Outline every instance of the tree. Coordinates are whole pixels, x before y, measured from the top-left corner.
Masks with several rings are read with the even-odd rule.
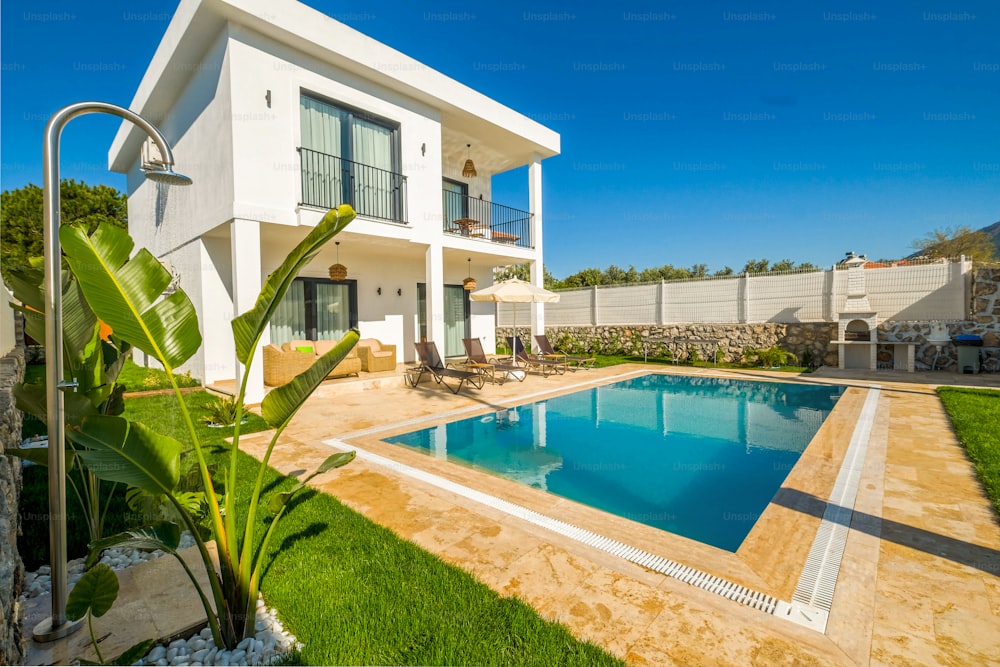
[[[37,185],[29,184],[24,187],[0,193],[0,252],[3,258],[3,279],[8,281],[10,268],[28,268],[30,258],[43,256],[43,189]],[[114,188],[104,185],[90,185],[72,180],[63,180],[60,189],[62,223],[79,225],[89,233],[93,232],[102,221],[120,228],[127,228],[127,198]]]
[[[956,229],[950,228],[936,230],[927,234],[924,238],[914,241],[912,246],[920,251],[920,254],[932,258],[956,258],[964,254],[967,259],[978,262],[996,261],[996,248],[989,234],[982,230],[974,231],[969,227],[964,226]]]
[[[499,282],[513,278],[515,278],[526,281],[530,281],[530,263],[519,264],[497,267],[494,272],[494,281]],[[558,281],[543,265],[543,286],[547,289],[552,289],[558,286]]]
[[[751,259],[746,262],[742,273],[767,273],[770,269],[770,262],[766,259],[759,260]]]

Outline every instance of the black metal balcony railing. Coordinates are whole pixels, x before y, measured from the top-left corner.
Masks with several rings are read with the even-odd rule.
[[[302,204],[324,208],[333,208],[341,204],[350,204],[359,215],[403,223],[407,223],[406,206],[406,178],[401,174],[358,163],[335,156],[304,148],[299,148],[301,167]]]
[[[484,239],[494,242],[526,248],[532,248],[531,233],[531,213],[485,200],[470,197],[461,193],[445,189],[443,193],[443,228],[446,233]]]

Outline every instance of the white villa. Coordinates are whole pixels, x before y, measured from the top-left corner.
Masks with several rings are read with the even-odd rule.
[[[560,153],[560,135],[525,116],[301,3],[285,0],[181,0],[129,107],[158,126],[173,147],[177,171],[194,179],[191,187],[172,187],[145,181],[140,170],[146,135],[131,123],[122,123],[108,155],[112,170],[128,174],[129,232],[173,270],[198,311],[205,346],[184,368],[207,384],[240,377],[228,322],[252,306],[264,279],[330,207],[349,202],[359,215],[300,275],[264,342],[280,344],[294,339],[335,340],[356,325],[363,335],[397,346],[399,362],[414,359],[414,341],[434,340],[444,356],[462,354],[462,337],[481,337],[488,351],[494,347],[494,304],[470,302],[462,280],[471,275],[481,288],[491,284],[493,266],[529,262],[533,284],[542,285],[542,160]],[[492,201],[491,176],[526,165],[529,211]],[[247,400],[259,401],[264,391],[260,350],[249,379]],[[327,268],[337,262],[347,267],[347,279],[332,281]],[[532,332],[544,332],[541,307],[533,305]],[[475,175],[464,168],[471,158]]]

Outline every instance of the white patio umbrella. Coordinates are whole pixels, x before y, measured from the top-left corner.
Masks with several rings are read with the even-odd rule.
[[[514,304],[513,323],[514,336],[517,337],[517,303],[545,303],[558,302],[560,298],[559,294],[534,285],[534,284],[515,278],[513,278],[469,294],[472,301],[482,301]]]

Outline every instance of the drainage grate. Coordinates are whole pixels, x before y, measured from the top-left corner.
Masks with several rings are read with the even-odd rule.
[[[496,497],[472,489],[441,477],[352,446],[338,439],[329,439],[323,443],[341,450],[356,450],[358,458],[421,481],[554,532],[651,570],[770,614],[774,613],[778,601],[773,597],[656,555],[626,544],[553,518]]]
[[[880,393],[879,386],[873,386],[869,390],[819,528],[813,542],[792,600],[815,609],[830,610],[853,513],[854,505]]]

